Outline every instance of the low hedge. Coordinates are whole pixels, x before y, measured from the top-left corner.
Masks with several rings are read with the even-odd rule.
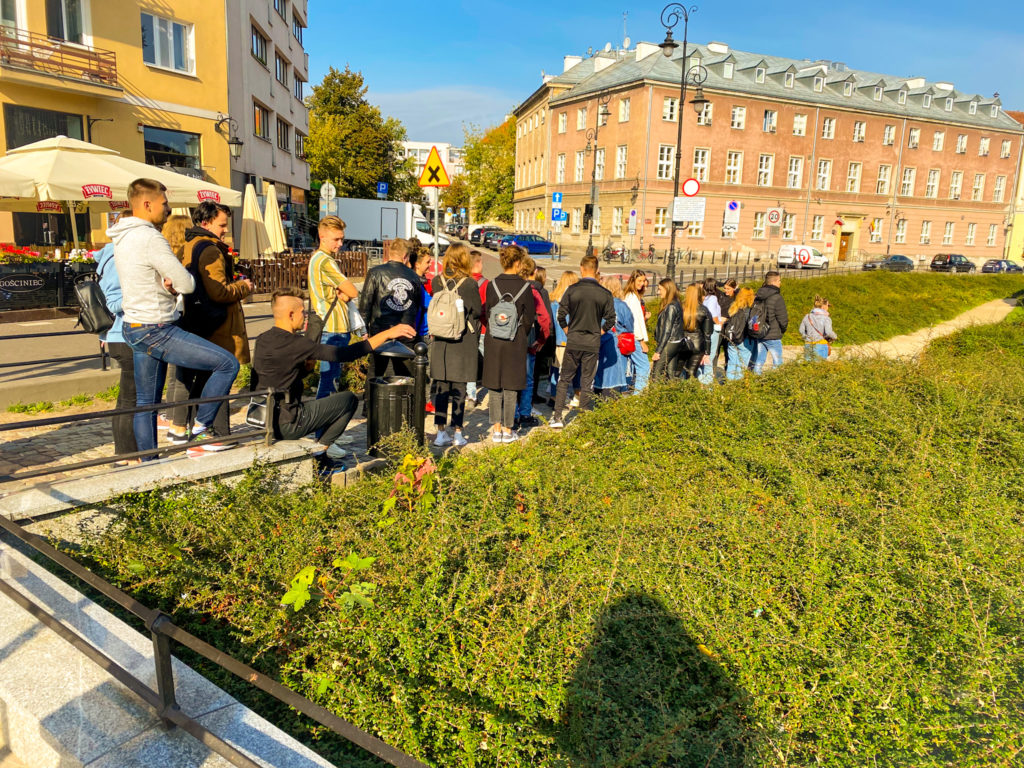
[[[609,402],[560,433],[540,433],[523,443],[446,460],[436,471],[410,456],[399,478],[377,476],[346,490],[282,492],[272,472],[257,468],[237,487],[212,486],[127,497],[119,520],[83,550],[95,567],[185,626],[431,765],[444,766],[958,766],[1010,766],[1024,754],[1024,536],[1024,318],[1018,311],[1003,325],[962,332],[933,346],[918,365],[881,361],[789,365],[772,374],[706,390],[687,382],[654,386],[646,395]],[[370,763],[310,726],[305,738],[325,755],[346,765]],[[284,592],[300,597],[305,587],[295,576],[307,567],[312,602],[281,607]]]

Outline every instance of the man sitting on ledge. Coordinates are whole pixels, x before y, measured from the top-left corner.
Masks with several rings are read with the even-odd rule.
[[[313,369],[314,361],[349,362],[370,354],[373,349],[392,339],[408,339],[415,336],[415,330],[409,325],[399,324],[375,334],[364,341],[346,346],[326,345],[310,340],[300,332],[307,322],[303,301],[305,293],[296,287],[274,291],[271,304],[275,326],[257,337],[253,359],[253,389],[273,388],[282,394],[275,397],[275,436],[281,439],[297,439],[322,429],[320,443],[327,446],[326,456],[337,467],[344,461],[346,450],[336,442],[342,435],[357,407],[357,398],[350,392],[336,392],[324,398],[306,403],[302,402],[303,380]]]

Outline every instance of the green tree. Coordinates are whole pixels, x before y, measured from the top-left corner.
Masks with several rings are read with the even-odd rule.
[[[472,127],[465,130],[465,176],[475,213],[475,219],[479,221],[496,220],[511,224],[513,217],[513,203],[516,123],[515,118],[511,117],[504,122],[485,131]]]
[[[373,198],[376,193],[376,182],[389,182],[392,197],[399,199],[412,199],[420,194],[412,174],[412,162],[402,157],[401,142],[406,139],[406,132],[400,121],[382,115],[379,109],[367,102],[365,96],[367,91],[362,74],[347,67],[342,72],[332,67],[319,85],[314,86],[306,102],[310,112],[310,132],[305,145],[312,179],[318,182],[330,181],[336,186],[338,197]]]
[[[443,190],[440,200],[441,207],[450,207],[457,212],[459,208],[468,208],[470,204],[470,193],[469,186],[464,175],[459,175],[452,178],[449,186]]]

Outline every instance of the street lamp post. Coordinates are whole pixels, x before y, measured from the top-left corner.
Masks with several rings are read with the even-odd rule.
[[[680,96],[677,108],[677,138],[675,154],[675,168],[671,211],[670,243],[666,266],[668,277],[674,280],[676,263],[675,241],[677,228],[674,219],[674,201],[679,196],[681,161],[683,117],[683,108],[686,102],[687,84],[696,86],[696,95],[692,101],[695,111],[699,114],[708,102],[703,95],[702,85],[707,77],[707,70],[702,66],[695,66],[687,70],[688,56],[688,23],[690,15],[698,10],[696,6],[687,7],[679,3],[670,3],[662,9],[661,22],[666,30],[666,38],[660,45],[664,55],[670,60],[679,44],[673,39],[672,31],[682,19],[684,26],[683,55],[681,67]]]
[[[594,158],[592,170],[590,205],[591,211],[591,216],[588,229],[588,241],[586,255],[591,255],[593,244],[593,217],[596,210],[597,192],[596,180],[597,158],[597,139],[600,127],[604,125],[609,113],[607,106],[611,99],[611,94],[599,95],[597,99],[598,106],[595,127],[587,130],[586,135],[587,143],[585,152],[590,151],[592,140]]]

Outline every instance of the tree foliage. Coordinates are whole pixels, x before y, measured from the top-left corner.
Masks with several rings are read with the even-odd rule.
[[[475,213],[474,218],[479,221],[494,220],[510,223],[513,218],[513,202],[516,122],[511,116],[504,122],[483,132],[474,127],[465,130],[465,175]]]
[[[441,193],[440,203],[442,207],[450,207],[457,212],[459,208],[469,208],[471,199],[470,190],[465,175],[459,175],[451,178],[451,184]]]
[[[347,67],[343,72],[331,67],[320,84],[314,86],[306,103],[310,110],[310,132],[305,145],[312,179],[319,182],[332,181],[339,197],[372,198],[376,193],[376,182],[388,182],[394,199],[418,199],[420,192],[412,175],[412,164],[401,156],[401,142],[406,139],[406,131],[400,121],[382,115],[379,109],[368,102],[365,97],[367,91],[362,74]]]

